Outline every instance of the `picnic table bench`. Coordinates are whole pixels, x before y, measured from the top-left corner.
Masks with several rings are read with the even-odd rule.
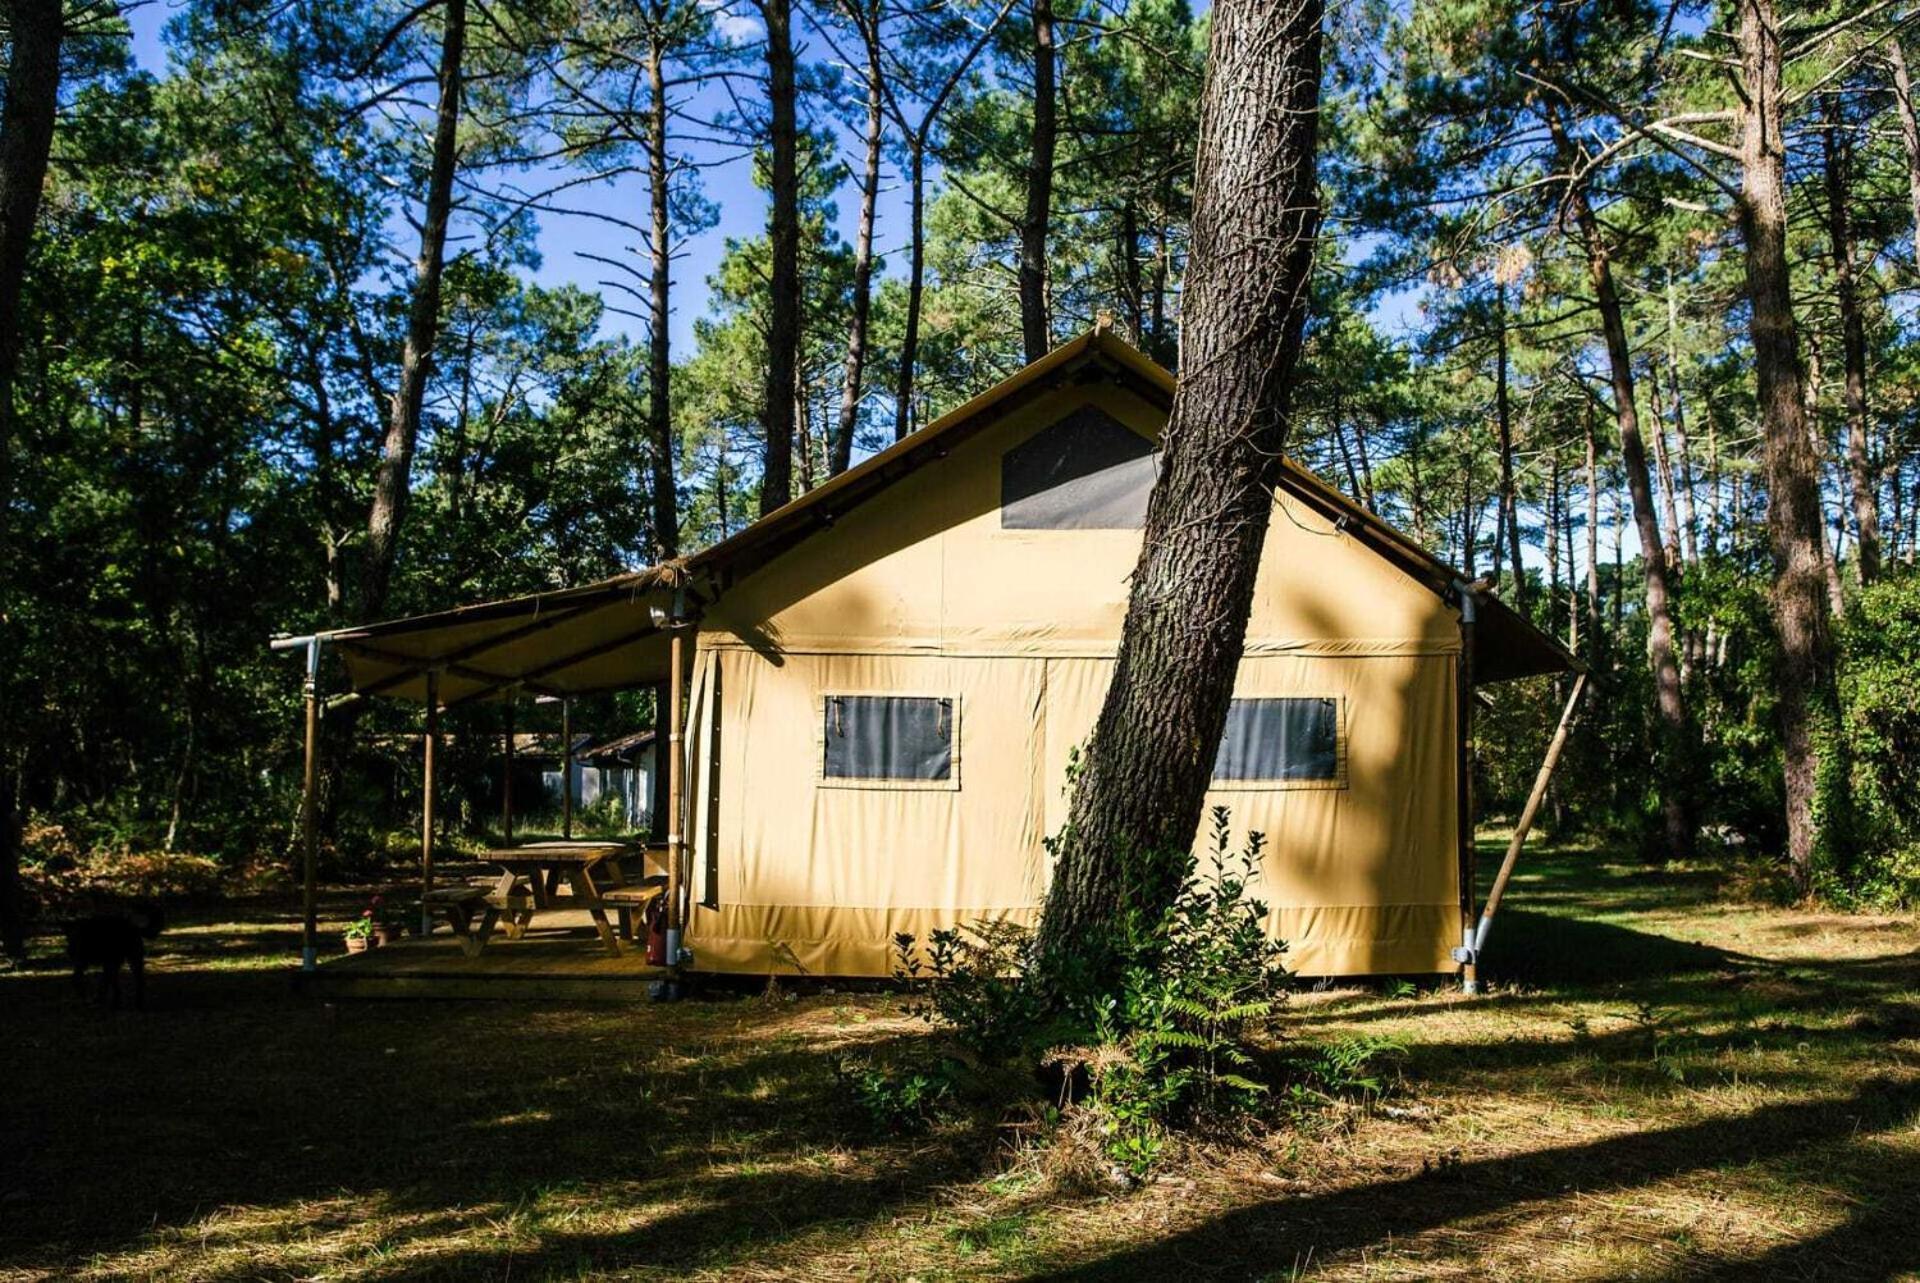
[[[605,913],[612,906],[620,915],[620,935],[632,938],[631,917],[636,908],[643,909],[659,892],[643,884],[631,884],[622,861],[638,861],[644,857],[644,846],[624,841],[565,840],[529,843],[487,851],[482,858],[504,870],[494,892],[503,900],[517,902],[501,909],[510,914],[512,934],[522,933],[536,912],[561,907],[585,909],[590,915],[604,945],[617,957],[621,952],[620,939]],[[563,900],[558,893],[563,880],[572,893]],[[526,889],[523,897],[516,889],[523,884]]]

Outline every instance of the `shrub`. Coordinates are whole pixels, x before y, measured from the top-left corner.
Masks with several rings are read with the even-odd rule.
[[[1050,1072],[1061,1102],[1077,1125],[1091,1126],[1107,1159],[1126,1176],[1139,1179],[1161,1158],[1169,1129],[1220,1130],[1251,1117],[1271,1095],[1255,1062],[1255,1040],[1270,1024],[1284,995],[1283,944],[1266,935],[1267,908],[1250,891],[1265,845],[1258,833],[1234,851],[1225,807],[1213,811],[1209,858],[1204,869],[1191,852],[1125,858],[1142,864],[1124,871],[1129,878],[1172,860],[1179,868],[1179,892],[1164,913],[1122,915],[1106,940],[1088,942],[1087,956],[1119,959],[1117,983],[1089,984],[1073,966],[1043,966],[1031,931],[1012,924],[986,924],[931,934],[923,959],[912,936],[898,937],[899,973],[914,995],[914,1012],[952,1036],[968,1055],[989,1063],[1015,1061]],[[878,1089],[855,1081],[856,1095],[872,1096]]]
[[[1849,756],[1845,785],[1844,826],[1831,885],[1821,888],[1838,899],[1887,907],[1910,906],[1920,900],[1920,702],[1914,696],[1914,674],[1920,671],[1920,576],[1910,572],[1863,589],[1855,598],[1840,631],[1841,740]]]
[[[908,1135],[926,1131],[952,1101],[955,1093],[953,1077],[947,1065],[890,1067],[864,1059],[834,1055],[831,1063],[836,1078],[870,1127],[879,1132]]]

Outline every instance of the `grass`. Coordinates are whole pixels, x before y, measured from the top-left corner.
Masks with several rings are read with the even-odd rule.
[[[164,935],[145,1013],[82,1008],[51,964],[0,980],[7,1091],[0,1103],[0,1279],[857,1278],[1920,1278],[1920,930],[1911,919],[1762,908],[1723,898],[1720,869],[1653,871],[1564,850],[1532,864],[1496,925],[1485,997],[1383,986],[1299,995],[1284,1022],[1296,1040],[1386,1037],[1406,1047],[1395,1088],[1373,1110],[1331,1115],[1240,1149],[1194,1152],[1133,1194],[1067,1193],[991,1123],[955,1124],[912,1139],[877,1139],[863,1130],[835,1089],[830,1057],[923,1036],[888,994],[715,997],[669,1006],[606,1008],[467,1003],[322,1005],[294,998],[284,966],[298,926],[284,906],[263,900]],[[344,919],[358,901],[342,891],[328,915]]]

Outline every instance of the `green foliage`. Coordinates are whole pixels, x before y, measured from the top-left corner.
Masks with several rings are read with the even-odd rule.
[[[926,1132],[953,1103],[956,1085],[949,1061],[929,1066],[887,1066],[865,1058],[834,1055],[830,1063],[837,1082],[870,1128],[882,1134],[909,1135]]]
[[[1911,907],[1920,901],[1920,698],[1916,698],[1915,680],[1920,671],[1920,576],[1909,570],[1857,593],[1841,628],[1840,695],[1841,740],[1847,753],[1846,859],[1834,870],[1834,893],[1845,900],[1886,907]]]
[[[1265,842],[1256,832],[1236,851],[1227,808],[1214,809],[1206,864],[1190,853],[1123,856],[1133,880],[1154,876],[1169,862],[1176,868],[1178,889],[1171,905],[1155,913],[1145,902],[1113,924],[1111,936],[1067,963],[1039,956],[1031,931],[1005,922],[933,934],[923,960],[912,936],[897,937],[900,976],[915,994],[915,1012],[952,1037],[966,1055],[991,1062],[1037,1064],[1057,1077],[1062,1098],[1090,1122],[1110,1163],[1137,1179],[1162,1157],[1169,1130],[1215,1132],[1241,1124],[1261,1112],[1272,1092],[1257,1063],[1259,1041],[1269,1032],[1285,995],[1284,943],[1268,938],[1268,909],[1252,893]],[[1089,984],[1084,961],[1096,956],[1120,959],[1112,986]]]

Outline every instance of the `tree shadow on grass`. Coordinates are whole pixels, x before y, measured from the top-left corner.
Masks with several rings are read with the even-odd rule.
[[[1555,989],[1580,989],[1594,986],[1661,982],[1758,965],[1755,958],[1602,920],[1586,919],[1511,907],[1498,913],[1481,964],[1482,979]]]
[[[258,1234],[266,1252],[330,1208],[393,1221],[395,1240],[447,1240],[448,1250],[380,1261],[381,1276],[463,1276],[544,1262],[534,1273],[589,1263],[605,1269],[676,1263],[722,1269],[741,1253],[839,1223],[869,1220],[980,1168],[992,1128],[956,1127],[909,1143],[872,1136],[848,1111],[826,1051],[857,1040],[865,1051],[901,1037],[836,1020],[830,1000],[785,1005],[735,999],[632,1009],[473,1003],[318,1004],[291,1000],[284,973],[176,972],[153,985],[149,1010],[109,1013],[81,1005],[56,977],[15,978],[0,984],[0,1019],[14,1034],[7,1058],[15,1086],[0,1099],[0,1267],[63,1271],[86,1259],[122,1260],[136,1273],[141,1254],[159,1252],[181,1276],[217,1278],[227,1266],[198,1258],[200,1233],[220,1208],[245,1208],[234,1234]],[[615,1234],[578,1234],[555,1210],[579,1202],[596,1215],[640,1222]],[[531,1216],[529,1234],[495,1234],[492,1224]],[[256,1277],[265,1266],[242,1253],[232,1277]],[[291,1249],[297,1273],[320,1263]]]
[[[1278,1275],[1307,1261],[1323,1263],[1334,1257],[1577,1191],[1590,1194],[1629,1189],[1704,1169],[1730,1169],[1806,1156],[1808,1151],[1912,1126],[1920,1109],[1920,1086],[1874,1081],[1844,1099],[1781,1104],[1683,1126],[1448,1166],[1439,1170],[1303,1198],[1266,1201],[1226,1212],[1196,1227],[1089,1261],[1067,1264],[1035,1276],[1059,1282],[1151,1278],[1248,1278]],[[1857,1277],[1878,1277],[1920,1264],[1920,1231],[1911,1225],[1910,1208],[1888,1238],[1871,1245],[1877,1272]],[[1781,1277],[1748,1273],[1736,1277]]]

